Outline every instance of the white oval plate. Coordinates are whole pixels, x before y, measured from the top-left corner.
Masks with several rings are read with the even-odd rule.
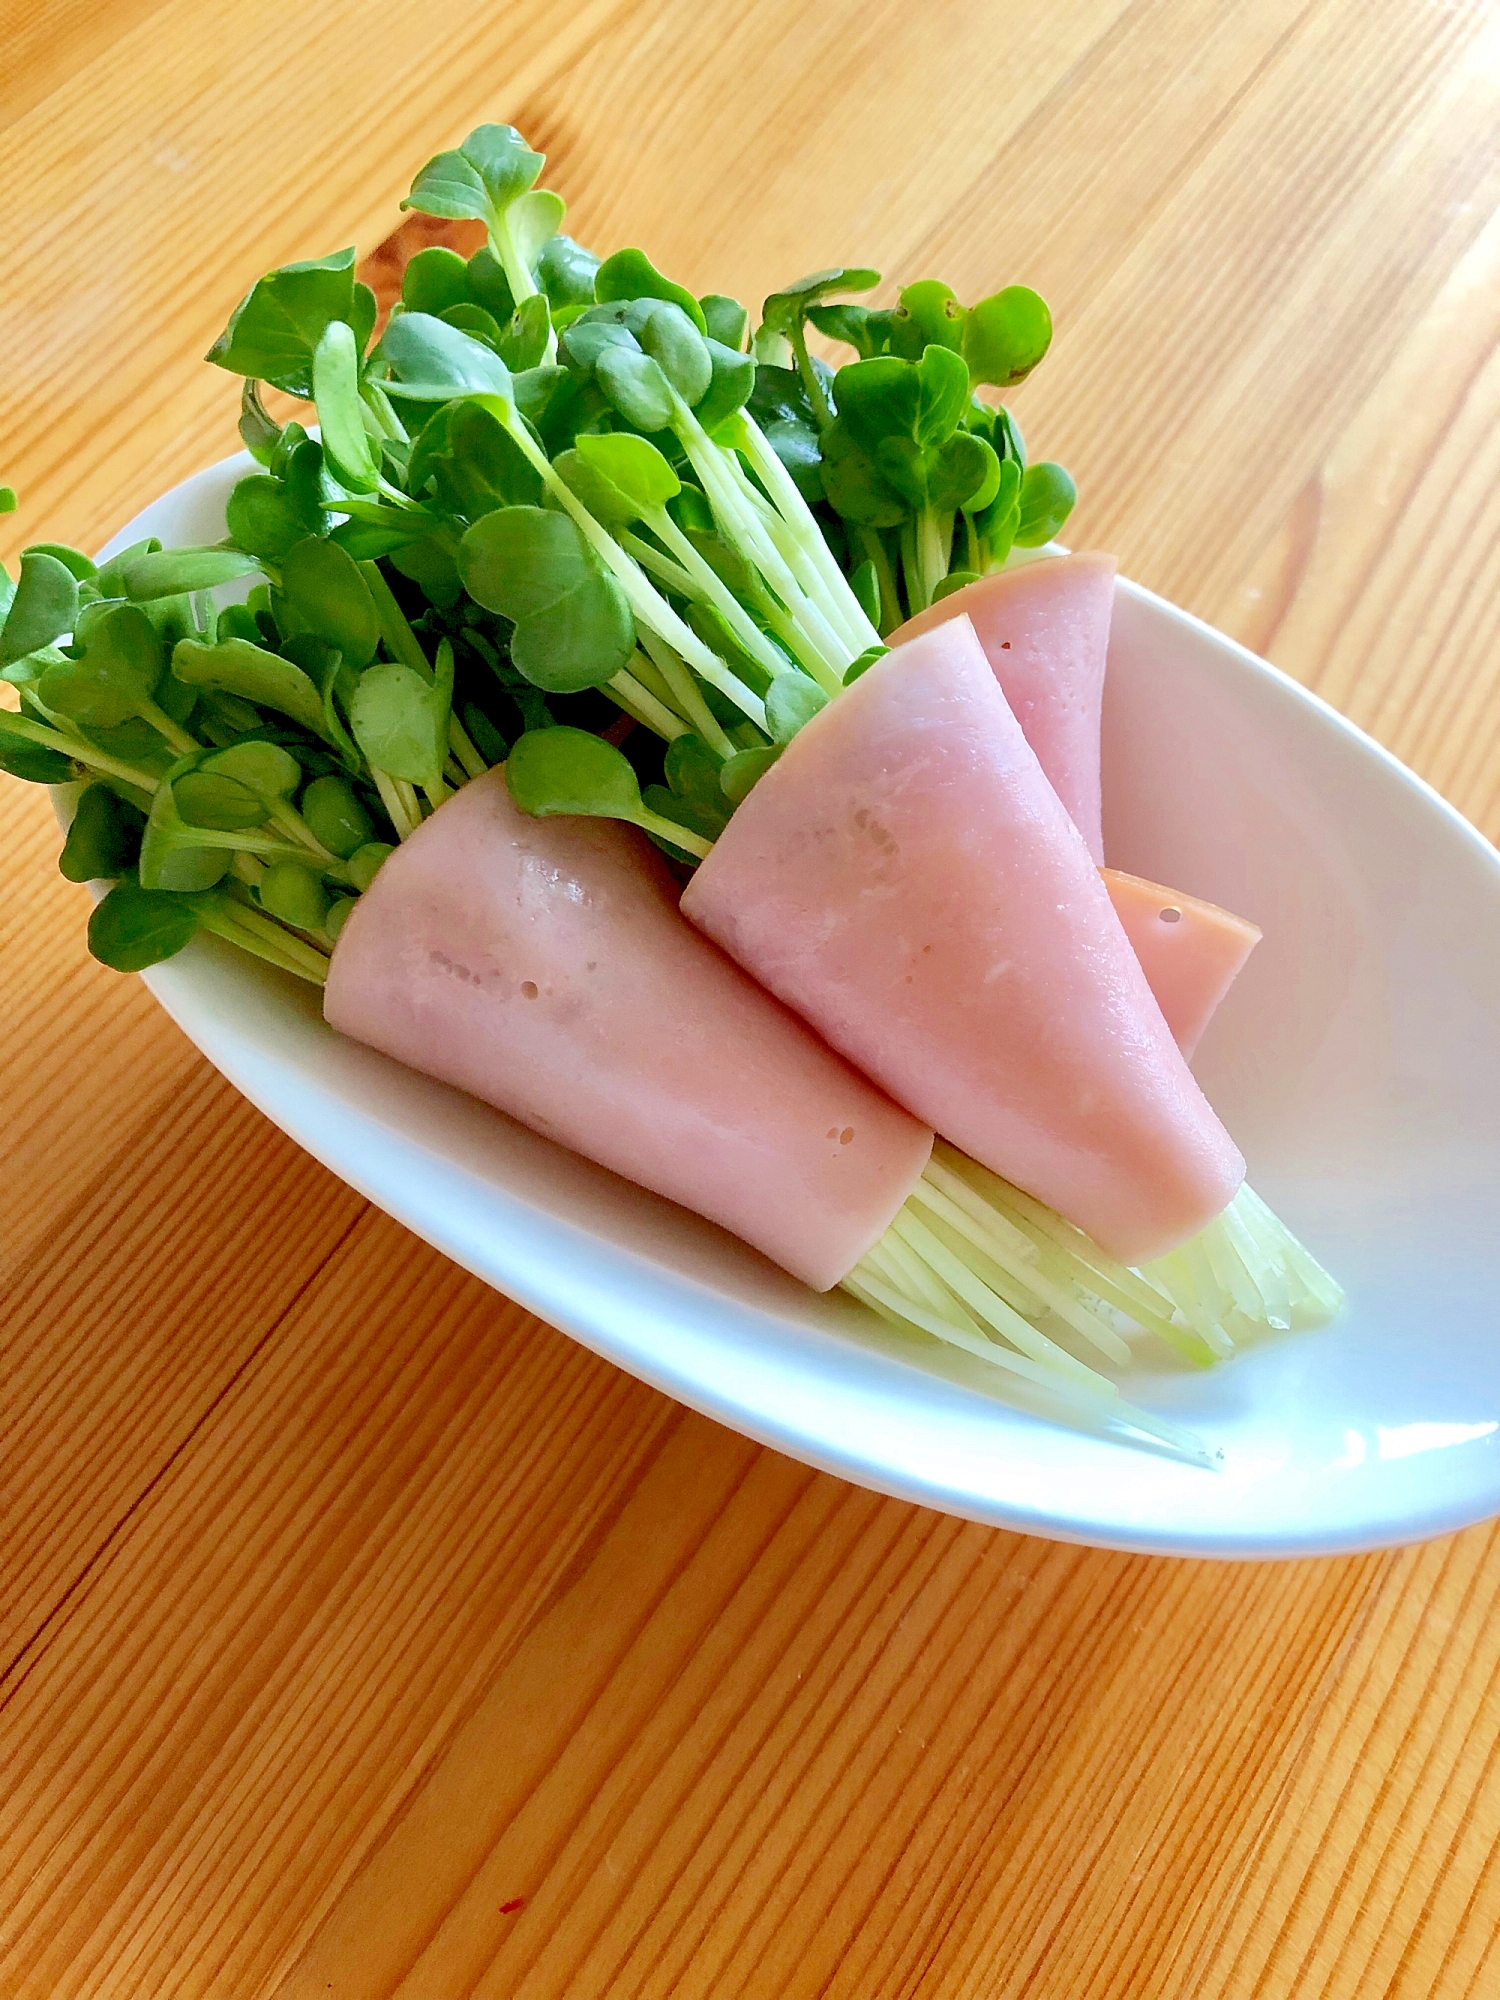
[[[332,1034],[310,989],[207,939],[145,976],[158,1001],[229,1080],[331,1170],[464,1267],[645,1381],[766,1444],[882,1492],[1011,1529],[1133,1551],[1242,1557],[1349,1551],[1434,1535],[1500,1513],[1500,856],[1438,796],[1327,706],[1220,634],[1133,584],[1121,582],[1111,646],[1105,737],[1107,834],[1113,864],[1224,904],[1262,924],[1267,936],[1206,1038],[1195,1067],[1250,1161],[1252,1181],[1348,1287],[1349,1308],[1331,1330],[1270,1340],[1217,1371],[1133,1373],[1128,1393],[1192,1426],[1224,1455],[1216,1473],[1008,1407],[982,1363],[902,1339],[843,1298],[817,1298],[716,1228],[527,1132],[488,1108]],[[123,529],[106,552],[151,533],[171,545],[217,538],[227,492],[252,463],[243,454],[185,482]]]

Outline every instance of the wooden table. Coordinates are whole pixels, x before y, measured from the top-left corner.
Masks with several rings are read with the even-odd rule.
[[[715,2000],[1486,1996],[1499,1991],[1500,1541],[1487,1527],[1418,1550],[1289,1565],[1224,1567],[1085,1552],[980,1529],[841,1485],[683,1412],[465,1277],[317,1168],[222,1084],[140,990],[85,957],[83,893],[59,882],[46,799],[3,779],[4,1524],[0,1524],[0,1991],[7,1999],[470,2000],[688,1995]],[[97,542],[147,497],[232,447],[236,385],[197,361],[247,283],[272,264],[386,236],[414,166],[486,116],[516,120],[545,149],[584,240],[638,241],[679,278],[756,301],[777,282],[842,259],[946,278],[967,296],[1024,278],[1050,297],[1061,333],[1019,406],[1029,434],[1079,475],[1074,541],[1117,548],[1128,572],[1254,644],[1371,729],[1490,833],[1500,832],[1500,17],[1477,0],[1058,0],[1048,8],[946,0],[512,0],[3,0],[6,234],[3,476],[24,496],[4,539]]]

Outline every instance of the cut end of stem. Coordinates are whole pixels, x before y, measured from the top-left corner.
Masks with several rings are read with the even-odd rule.
[[[1341,1289],[1248,1186],[1193,1242],[1137,1271],[1118,1264],[1065,1219],[940,1141],[922,1178],[884,1237],[851,1272],[844,1286],[891,1322],[919,1329],[1047,1390],[1082,1420],[1140,1434],[1209,1467],[1222,1460],[1191,1433],[1122,1401],[1116,1384],[1072,1351],[1080,1341],[1117,1368],[1131,1365],[1133,1339],[1153,1333],[1197,1366],[1211,1365],[1261,1333],[1326,1324],[1343,1306]]]

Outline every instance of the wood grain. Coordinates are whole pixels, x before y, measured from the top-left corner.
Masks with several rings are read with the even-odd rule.
[[[1497,1532],[1345,1561],[1219,1568],[1071,1550],[979,1529],[842,1486],[684,1413],[466,1278],[322,1173],[212,1074],[137,986],[91,965],[44,799],[0,779],[4,1340],[0,1427],[0,1993],[7,2000],[595,2000],[898,2000],[1479,2000],[1500,1988],[1500,1610]],[[1048,9],[887,0],[585,0],[578,6],[195,0],[0,0],[8,226],[0,291],[1,471],[24,495],[3,552],[43,535],[96,543],[147,496],[232,447],[235,385],[197,362],[247,282],[274,262],[389,235],[412,166],[482,117],[514,117],[545,147],[584,238],[637,241],[686,280],[747,296],[844,257],[977,289],[1023,278],[1049,293],[1060,335],[1019,409],[1030,434],[1080,475],[1078,538],[1117,547],[1127,570],[1266,651],[1407,758],[1492,836],[1500,833],[1500,155],[1500,15],[1480,0],[1067,0]]]

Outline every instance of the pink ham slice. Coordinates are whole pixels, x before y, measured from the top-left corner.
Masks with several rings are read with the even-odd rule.
[[[388,859],[349,917],[332,958],[323,1007],[331,1026],[419,1070],[480,1097],[535,1130],[728,1228],[818,1291],[835,1286],[885,1230],[927,1165],[933,1134],[875,1089],[681,919],[670,871],[643,836],[615,822],[521,815],[498,769],[466,786]]]
[[[896,1099],[975,1158],[1061,1212],[1126,1263],[1152,1259],[1193,1235],[1228,1204],[1245,1166],[1187,1068],[1124,936],[1092,857],[1028,746],[966,618],[943,623],[880,661],[808,723],[742,804],[683,895],[682,911]]]
[[[1211,1018],[1263,934],[1257,926],[1209,902],[1180,893],[1132,875],[1108,868],[1100,872],[1116,913],[1170,1029],[1185,1057],[1190,1060]]]
[[[1040,560],[981,579],[957,591],[910,620],[890,637],[893,647],[954,618],[967,615],[1023,733],[1098,864],[1103,862],[1100,765],[1101,705],[1117,564],[1113,555],[1087,552]]]

